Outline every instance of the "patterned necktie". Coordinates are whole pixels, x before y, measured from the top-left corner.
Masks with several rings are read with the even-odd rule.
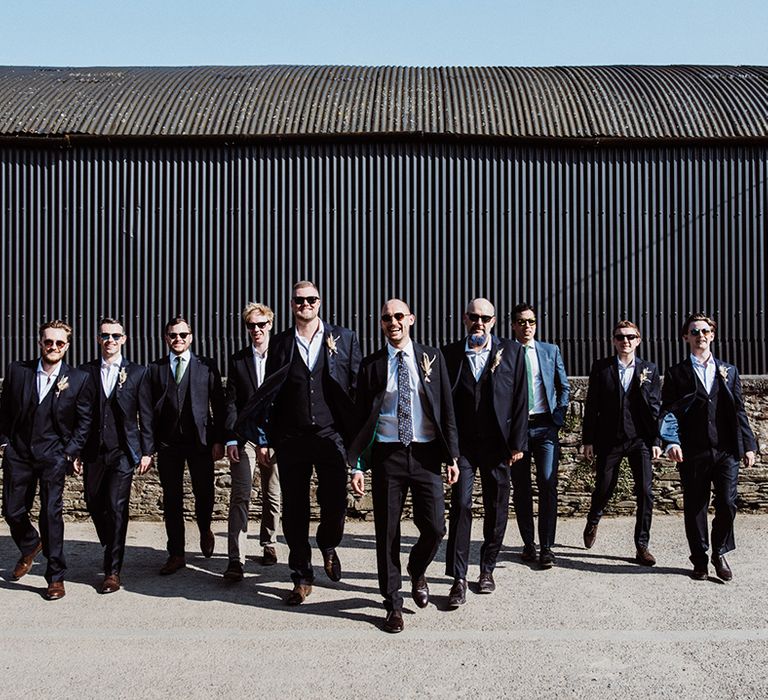
[[[529,413],[533,410],[534,404],[533,372],[529,352],[534,350],[534,348],[528,345],[524,346],[525,354],[524,354],[526,366],[528,389],[528,407]]]
[[[397,380],[398,390],[397,416],[398,420],[398,439],[404,446],[408,446],[413,440],[412,409],[411,404],[411,391],[408,367],[405,362],[405,356],[402,350],[397,353],[397,370],[398,376]]]
[[[181,382],[183,375],[183,365],[184,359],[181,355],[177,359],[175,371],[175,380],[178,386]]]

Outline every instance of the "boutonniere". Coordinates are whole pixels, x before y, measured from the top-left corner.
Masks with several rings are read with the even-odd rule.
[[[437,355],[434,356],[430,359],[425,353],[422,357],[421,364],[421,369],[423,370],[425,382],[431,382],[430,376],[432,372],[432,366],[436,359]]]
[[[122,367],[118,375],[118,389],[121,389],[127,379],[127,373],[124,367]]]
[[[339,340],[340,336],[334,337],[330,333],[326,340],[326,344],[328,348],[330,355],[334,355],[338,352],[337,348],[336,341]]]
[[[497,367],[500,365],[503,352],[503,348],[498,350],[492,361],[490,369],[491,373],[494,373]]]
[[[728,378],[728,374],[729,368],[724,365],[720,365],[718,369],[719,373],[723,380],[727,382]]]
[[[63,376],[65,377],[60,378],[56,386],[56,397],[58,397],[63,391],[67,389],[69,385],[68,376]]]
[[[650,382],[650,374],[651,374],[650,370],[646,367],[647,368],[643,368],[639,375],[639,382],[640,386]]]

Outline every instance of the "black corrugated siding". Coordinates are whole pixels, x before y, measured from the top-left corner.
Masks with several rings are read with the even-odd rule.
[[[79,362],[95,354],[94,325],[103,313],[125,318],[129,333],[128,355],[143,363],[163,353],[162,324],[170,314],[187,313],[194,324],[196,353],[217,356],[224,370],[225,356],[245,343],[238,312],[248,299],[263,300],[277,311],[277,328],[288,325],[290,284],[299,278],[315,279],[324,297],[324,317],[357,329],[366,352],[379,345],[378,306],[393,294],[409,300],[417,317],[416,337],[438,345],[461,334],[461,310],[470,297],[484,294],[497,303],[501,334],[509,334],[509,313],[516,302],[529,299],[540,311],[539,337],[561,345],[569,374],[586,374],[591,360],[609,350],[606,339],[614,321],[625,316],[639,321],[646,336],[642,353],[665,368],[684,354],[678,328],[687,311],[702,309],[714,313],[720,324],[717,354],[737,364],[744,373],[767,374],[766,331],[766,213],[768,153],[765,148],[735,146],[592,148],[490,146],[465,144],[297,144],[280,146],[136,147],[0,150],[2,363],[35,355],[36,325],[41,318],[66,317],[76,328],[70,360]]]

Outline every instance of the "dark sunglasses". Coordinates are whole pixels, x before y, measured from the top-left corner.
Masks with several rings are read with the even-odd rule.
[[[535,326],[537,322],[535,318],[531,319],[525,319],[521,318],[514,321],[520,326],[524,326],[528,325],[531,326]]]
[[[249,331],[253,331],[257,328],[264,330],[263,329],[271,322],[267,321],[261,322],[250,322],[246,323],[246,326]]]
[[[60,349],[67,345],[67,341],[49,339],[45,339],[41,342],[43,342],[44,346],[48,348],[55,346]]]
[[[484,323],[489,323],[495,316],[489,315],[482,315],[474,313],[468,313],[467,316],[472,322],[477,322],[481,320]]]
[[[298,296],[294,296],[292,300],[295,305],[300,306],[305,303],[310,306],[313,306],[319,300],[319,296],[310,296],[304,297]]]
[[[382,314],[381,320],[386,323],[390,323],[394,320],[401,321],[405,318],[406,314],[402,312],[397,312],[393,314]]]
[[[170,340],[174,340],[180,337],[183,341],[184,340],[192,333],[188,332],[183,332],[175,333],[169,332],[168,334],[167,332],[167,336]]]
[[[634,334],[615,334],[614,337],[615,340],[621,342],[625,340],[631,342],[638,338],[638,336]]]
[[[689,334],[695,336],[703,335],[706,336],[712,333],[712,328],[689,328]]]
[[[111,339],[117,342],[123,337],[123,333],[100,333],[100,339],[105,342]]]

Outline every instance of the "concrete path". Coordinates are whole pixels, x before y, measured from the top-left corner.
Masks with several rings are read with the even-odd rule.
[[[216,553],[209,561],[200,556],[190,527],[188,568],[168,578],[156,575],[165,558],[163,525],[154,523],[130,523],[123,591],[107,596],[98,595],[100,552],[91,523],[66,524],[69,573],[64,600],[45,602],[42,555],[27,578],[12,583],[8,577],[18,555],[4,524],[0,528],[0,697],[156,698],[260,697],[351,698],[445,697],[572,698],[677,697],[768,698],[768,585],[768,516],[744,516],[737,519],[738,550],[728,557],[734,571],[733,583],[691,581],[681,517],[655,516],[652,549],[660,564],[649,570],[633,564],[632,519],[604,519],[594,549],[586,551],[581,544],[582,520],[561,520],[558,527],[557,568],[542,572],[519,561],[519,537],[512,521],[496,574],[497,592],[488,596],[470,595],[467,606],[451,612],[444,609],[450,581],[443,576],[444,548],[430,570],[431,604],[421,611],[406,597],[405,632],[392,636],[380,631],[383,615],[376,582],[373,523],[350,523],[340,554],[345,575],[340,583],[330,583],[320,569],[313,595],[300,608],[287,608],[281,600],[290,589],[286,564],[265,568],[249,559],[244,583],[227,585],[220,575],[226,565],[225,523],[216,523]],[[403,547],[412,545],[416,531],[411,523],[403,523]],[[473,542],[476,563],[480,532],[476,526]],[[258,554],[258,539],[248,539],[254,555]],[[283,545],[278,553],[284,563],[288,553]]]

